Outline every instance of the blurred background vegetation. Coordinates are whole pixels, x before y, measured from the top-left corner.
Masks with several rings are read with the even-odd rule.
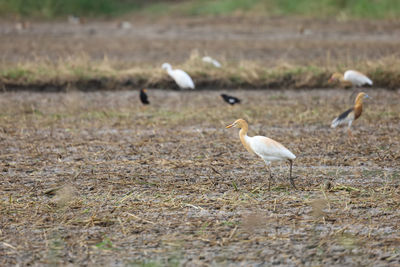
[[[316,17],[335,17],[339,16],[353,18],[396,19],[400,17],[400,0],[217,0],[190,0],[188,1],[176,0],[60,0],[0,0],[0,15],[3,17],[11,17],[15,16],[50,19],[72,14],[80,16],[97,17],[110,17],[122,15],[129,13],[138,13],[148,15],[155,15],[159,16],[170,15],[200,16],[203,15],[258,15],[262,16],[275,15],[296,15]]]

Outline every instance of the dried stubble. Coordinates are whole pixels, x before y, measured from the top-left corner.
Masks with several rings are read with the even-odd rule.
[[[398,162],[400,158],[399,95],[394,92],[370,90],[373,100],[366,103],[365,112],[354,126],[357,142],[348,143],[343,132],[329,129],[331,119],[348,104],[350,92],[332,91],[235,91],[236,95],[243,99],[243,104],[231,107],[222,102],[217,92],[177,92],[149,90],[152,105],[146,108],[141,107],[137,91],[56,94],[34,93],[4,93],[0,99],[1,186],[0,203],[1,219],[0,264],[140,264],[211,264],[279,262],[283,264],[376,264],[395,265],[399,263],[399,207],[400,199]],[[293,191],[287,181],[287,169],[274,165],[275,180],[271,192],[267,191],[267,174],[263,163],[248,154],[241,146],[235,131],[225,131],[224,126],[241,116],[251,122],[250,134],[266,135],[280,141],[297,155],[294,172],[299,190]],[[326,181],[332,185],[326,190]]]

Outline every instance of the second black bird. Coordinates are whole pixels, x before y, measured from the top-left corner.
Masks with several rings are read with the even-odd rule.
[[[224,94],[221,94],[221,96],[224,100],[226,102],[231,105],[233,105],[239,103],[240,103],[240,99],[239,99],[235,97]]]

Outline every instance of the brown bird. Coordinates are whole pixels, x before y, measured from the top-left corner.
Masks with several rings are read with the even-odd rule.
[[[351,129],[350,129],[352,124],[354,120],[358,119],[361,116],[363,108],[363,99],[365,98],[369,98],[369,97],[366,93],[362,92],[357,95],[357,96],[355,100],[355,106],[347,110],[334,119],[331,124],[331,128],[337,128],[335,127],[345,124],[349,125],[348,126],[348,133],[349,137],[352,137]]]

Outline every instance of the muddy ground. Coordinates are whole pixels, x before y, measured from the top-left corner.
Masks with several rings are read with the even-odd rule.
[[[223,102],[216,91],[186,92],[149,90],[151,105],[145,108],[141,105],[136,91],[105,92],[33,93],[26,92],[2,93],[0,97],[0,227],[0,265],[70,265],[155,266],[234,265],[249,266],[270,265],[297,266],[398,266],[400,262],[400,173],[399,169],[400,155],[399,92],[371,89],[367,93],[373,98],[366,102],[363,115],[354,124],[354,139],[348,139],[343,129],[329,129],[332,118],[349,106],[351,91],[335,90],[288,91],[234,91],[244,102],[232,108]],[[280,141],[296,155],[294,174],[298,190],[292,189],[288,181],[288,167],[286,163],[272,165],[275,181],[267,191],[267,171],[262,161],[245,150],[240,143],[237,129],[225,129],[226,125],[241,117],[250,121],[250,135],[265,135]]]
[[[84,54],[95,60],[106,58],[128,64],[149,64],[157,66],[166,61],[176,64],[188,59],[193,50],[197,50],[201,55],[206,54],[224,61],[257,61],[269,66],[280,64],[312,64],[323,66],[333,64],[348,66],[360,61],[374,61],[389,57],[398,56],[400,44],[400,21],[378,21],[333,19],[317,20],[313,19],[278,17],[266,18],[233,17],[227,18],[147,18],[133,16],[122,19],[131,23],[131,29],[118,28],[119,21],[109,21],[87,20],[85,24],[79,25],[69,24],[64,20],[53,22],[38,22],[30,21],[26,30],[14,22],[4,21],[0,22],[0,34],[2,42],[0,42],[0,59],[4,62],[30,61],[44,58],[52,60],[70,57],[78,57]]]

